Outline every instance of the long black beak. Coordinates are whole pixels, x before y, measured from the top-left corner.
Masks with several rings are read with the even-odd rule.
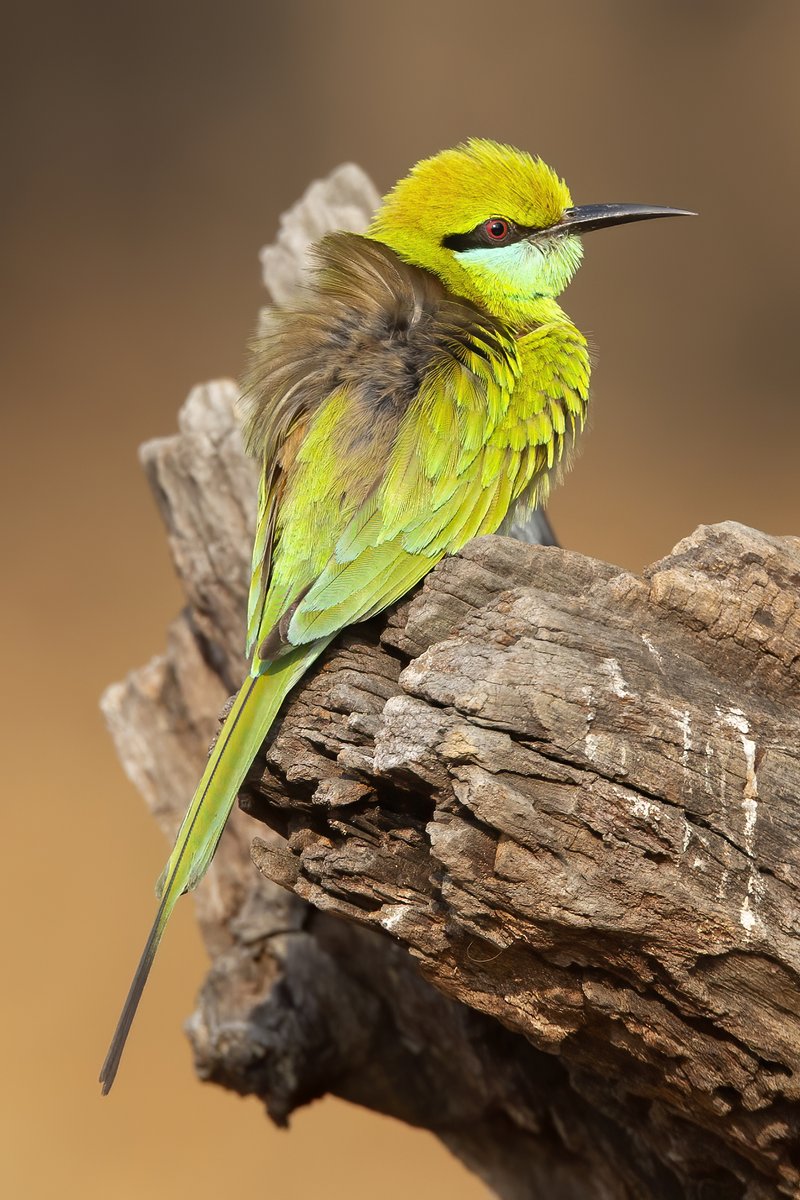
[[[565,211],[560,221],[551,227],[547,232],[558,232],[562,231],[581,235],[597,229],[627,223],[656,218],[676,216],[693,216],[698,214],[691,211],[665,207],[630,204],[596,204],[570,208]]]

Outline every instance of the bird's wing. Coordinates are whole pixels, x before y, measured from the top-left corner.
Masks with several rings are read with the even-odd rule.
[[[325,635],[309,625],[319,606],[329,611],[326,626],[336,629],[392,601],[426,573],[441,555],[466,540],[475,522],[473,499],[493,511],[481,474],[484,443],[505,408],[517,371],[515,343],[510,331],[448,294],[435,277],[403,262],[386,246],[358,235],[337,234],[321,242],[314,282],[293,310],[273,314],[258,342],[244,397],[247,446],[264,463],[250,593],[248,638],[257,672],[270,657],[284,653],[298,637],[303,643]]]
[[[456,552],[472,538],[497,531],[517,503],[534,508],[546,494],[548,474],[559,462],[584,414],[588,383],[588,361],[582,337],[568,321],[505,344],[474,329],[462,342],[459,356],[433,366],[401,425],[381,481],[338,538],[322,571],[297,603],[284,627],[287,644],[299,645],[376,614],[414,586],[444,554]]]
[[[272,339],[265,342],[262,373],[254,385],[248,439],[266,461],[253,566],[249,634],[255,674],[292,647],[313,642],[380,611],[413,587],[445,553],[454,552],[475,536],[496,531],[518,499],[535,501],[540,483],[556,463],[564,443],[565,410],[569,421],[577,331],[568,323],[516,339],[507,328],[448,296],[429,274],[403,264],[386,246],[352,235],[336,235],[325,243],[322,268],[305,308],[277,322]]]
[[[423,578],[445,554],[455,552],[473,537],[497,531],[516,504],[533,507],[546,496],[548,475],[558,465],[584,415],[588,386],[588,358],[582,336],[568,322],[503,345],[474,331],[432,359],[413,400],[402,416],[375,408],[368,390],[343,388],[331,395],[308,425],[269,516],[275,544],[270,575],[253,640],[262,663],[298,646],[329,636],[345,626],[366,619],[393,603]]]
[[[507,344],[475,327],[460,343],[460,354],[432,364],[416,399],[401,422],[382,477],[339,536],[324,567],[284,619],[283,632],[288,645],[303,644],[378,613],[415,585],[445,553],[454,553],[474,537],[495,532],[518,504],[533,508],[546,497],[549,473],[560,464],[584,418],[588,395],[589,361],[584,337],[565,319]]]
[[[334,392],[311,422],[272,520],[275,541],[269,584],[255,641],[260,659],[269,660],[293,646],[309,643],[381,611],[415,585],[445,553],[454,552],[474,536],[497,529],[511,503],[521,459],[504,434],[504,419],[515,380],[516,361],[511,341],[504,348],[461,343],[456,357],[449,348],[432,360],[413,401],[402,415],[380,412],[358,388]]]
[[[254,651],[263,621],[271,574],[273,550],[275,545],[276,523],[288,478],[309,423],[309,413],[303,412],[295,419],[281,445],[262,471],[259,485],[257,521],[252,553],[251,577],[248,601],[246,652],[249,658]]]

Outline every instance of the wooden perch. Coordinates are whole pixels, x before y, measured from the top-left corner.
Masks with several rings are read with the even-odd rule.
[[[252,774],[212,870],[197,893],[200,921],[214,962],[189,1029],[200,1076],[261,1097],[275,1121],[327,1091],[431,1129],[503,1198],[762,1200],[800,1195],[800,811],[800,542],[729,524],[701,528],[640,577],[569,551],[495,537],[480,539],[435,569],[418,591],[389,614],[344,633],[289,699]],[[225,698],[244,674],[241,647],[255,480],[238,442],[233,384],[216,384],[194,391],[181,412],[179,435],[145,446],[142,456],[166,523],[188,606],[171,628],[167,653],[108,690],[103,706],[124,765],[170,834],[183,814]]]

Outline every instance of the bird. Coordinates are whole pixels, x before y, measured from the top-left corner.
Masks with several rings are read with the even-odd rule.
[[[551,482],[566,465],[586,420],[591,362],[586,339],[557,302],[581,263],[585,234],[619,224],[692,213],[682,209],[632,204],[574,205],[565,181],[540,158],[496,141],[474,138],[421,161],[385,196],[366,233],[332,232],[316,245],[310,281],[294,303],[273,313],[254,344],[242,395],[243,439],[261,469],[246,628],[249,671],[217,739],[157,886],[158,908],[100,1074],[103,1094],[109,1092],[161,938],[179,896],[195,887],[209,866],[238,792],[287,694],[343,628],[375,616],[415,587],[445,555],[456,553],[473,537],[503,531],[545,502]]]

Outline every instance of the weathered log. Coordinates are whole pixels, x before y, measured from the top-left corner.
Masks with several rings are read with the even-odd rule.
[[[800,1195],[800,947],[797,897],[800,815],[800,539],[776,538],[730,523],[699,530],[641,576],[556,548],[485,537],[439,565],[416,593],[387,615],[344,633],[290,697],[252,774],[212,870],[196,896],[213,965],[189,1029],[200,1076],[261,1097],[276,1122],[326,1090],[433,1130],[502,1197],[767,1197]],[[187,595],[187,608],[173,625],[167,653],[107,692],[103,705],[124,764],[169,833],[174,831],[217,725],[217,713],[244,670],[240,644],[255,486],[236,433],[233,384],[196,389],[183,409],[178,436],[145,446],[143,456]]]

